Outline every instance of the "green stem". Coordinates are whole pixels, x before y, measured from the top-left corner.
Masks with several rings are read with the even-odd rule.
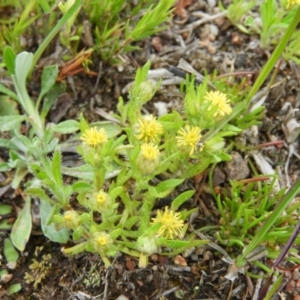
[[[94,171],[94,184],[96,191],[102,190],[101,189],[103,186],[105,179],[105,169],[101,168]]]
[[[139,262],[138,266],[141,268],[146,268],[148,264],[148,255],[141,252],[139,258]]]
[[[49,44],[58,33],[64,25],[76,12],[80,7],[82,2],[81,0],[75,0],[75,2],[71,8],[67,11],[48,35],[40,45],[36,52],[35,53],[33,59],[33,61],[30,73],[31,74],[34,67],[44,51]]]
[[[242,255],[238,256],[236,260],[236,264],[239,268],[243,266],[247,263],[246,259],[249,254],[265,239],[267,234],[270,229],[282,214],[283,212],[300,191],[300,179],[298,179],[289,190],[282,198],[275,208],[272,213],[268,218],[249,244],[243,251]]]
[[[286,31],[283,36],[280,42],[277,46],[269,59],[263,68],[249,93],[247,98],[247,102],[251,101],[251,100],[256,93],[263,84],[281,55],[284,50],[284,49],[294,32],[294,31],[298,24],[300,19],[300,6],[297,10],[295,15]]]

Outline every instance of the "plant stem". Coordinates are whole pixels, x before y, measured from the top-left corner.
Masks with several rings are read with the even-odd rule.
[[[297,10],[295,15],[286,31],[283,36],[280,42],[277,46],[269,59],[265,65],[260,73],[259,77],[258,77],[249,93],[247,98],[247,102],[251,101],[252,97],[256,94],[259,89],[263,84],[281,55],[284,49],[294,32],[294,31],[298,24],[300,19],[300,6]]]

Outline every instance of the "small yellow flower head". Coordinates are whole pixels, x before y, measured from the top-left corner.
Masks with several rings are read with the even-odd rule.
[[[173,239],[177,237],[184,226],[184,222],[183,221],[180,217],[180,213],[172,211],[167,207],[166,207],[164,213],[160,210],[157,211],[157,216],[154,218],[152,218],[153,223],[158,223],[162,224],[158,232],[158,235],[169,239]]]
[[[136,133],[135,134],[137,139],[147,143],[150,142],[154,142],[159,140],[159,136],[163,133],[163,129],[162,125],[158,122],[156,121],[155,116],[152,115],[148,116],[144,116],[142,119],[138,120],[138,122],[135,129]]]
[[[66,228],[71,229],[76,229],[79,225],[80,221],[80,217],[76,211],[73,210],[69,210],[65,212],[63,217],[64,219],[64,224]]]
[[[295,5],[299,5],[300,4],[300,0],[287,0],[287,8],[295,6]]]
[[[150,144],[142,144],[141,147],[141,152],[140,152],[143,158],[150,161],[156,161],[158,158],[159,154],[159,150],[156,145]]]
[[[91,201],[92,199],[92,209],[93,209],[101,213],[108,212],[108,211],[111,207],[111,199],[109,195],[102,190],[95,194],[93,194]]]
[[[102,204],[106,203],[109,197],[108,194],[107,194],[102,190],[100,190],[97,195],[96,198],[97,203]]]
[[[103,252],[108,249],[112,245],[113,241],[109,234],[108,234],[104,232],[98,232],[93,235],[93,240],[92,242],[95,249],[96,250],[100,252]]]
[[[82,134],[81,139],[83,142],[85,144],[91,147],[95,147],[103,144],[107,142],[107,136],[106,132],[102,127],[99,131],[97,128],[93,127],[89,129],[88,129]]]
[[[160,154],[159,150],[157,146],[152,144],[143,144],[142,143],[140,152],[137,158],[137,162],[136,163],[138,167],[145,175],[148,174],[152,173],[158,165],[159,163],[159,154]]]
[[[228,100],[225,94],[218,91],[209,91],[211,92],[207,92],[204,98],[207,101],[211,102],[212,107],[213,106],[217,106],[218,108],[214,115],[214,117],[222,117],[226,115],[228,115],[233,111],[228,103]]]
[[[186,125],[185,128],[181,128],[178,132],[178,136],[176,138],[178,147],[182,149],[183,151],[188,152],[189,156],[193,155],[197,147],[197,145],[201,137],[200,131],[201,132],[200,128],[196,126],[192,128],[191,129],[189,125]]]

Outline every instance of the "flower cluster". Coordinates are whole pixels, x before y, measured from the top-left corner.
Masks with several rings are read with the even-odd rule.
[[[192,128],[188,125],[186,125],[185,128],[181,128],[178,132],[178,136],[176,138],[178,147],[184,151],[188,153],[189,156],[191,156],[195,153],[197,146],[198,143],[201,137],[201,130],[200,128],[196,126]]]
[[[108,139],[107,136],[106,132],[102,127],[99,131],[97,128],[93,127],[88,129],[82,134],[81,139],[85,145],[92,147],[96,147],[102,145],[107,142]]]
[[[177,237],[180,233],[184,225],[183,221],[180,217],[180,213],[176,212],[175,212],[167,207],[165,207],[165,211],[163,212],[160,210],[157,211],[157,216],[154,218],[152,218],[153,223],[158,223],[162,224],[158,232],[158,235],[169,239],[173,239]]]
[[[91,198],[91,208],[101,213],[107,212],[111,210],[111,206],[112,202],[110,196],[105,192],[101,189],[98,193],[94,193]]]
[[[80,217],[76,211],[72,210],[69,210],[64,213],[63,218],[65,227],[69,229],[75,229],[79,226],[80,222]]]
[[[105,250],[110,249],[108,248],[112,245],[113,241],[110,235],[105,232],[98,232],[93,235],[93,245],[95,250],[101,253],[101,252],[105,252]]]
[[[138,122],[136,126],[135,134],[137,139],[142,141],[146,143],[152,142],[153,143],[159,141],[159,136],[163,133],[163,129],[162,125],[156,120],[156,118],[151,115],[149,116],[144,116],[142,119],[138,120]]]
[[[222,93],[218,91],[209,91],[211,92],[207,92],[204,98],[204,100],[211,102],[212,107],[217,106],[217,110],[214,115],[214,117],[225,117],[223,116],[228,115],[233,111],[228,103],[228,100],[225,94]]]

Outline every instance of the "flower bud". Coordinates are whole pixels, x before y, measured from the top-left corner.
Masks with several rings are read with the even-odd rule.
[[[148,80],[140,84],[139,89],[139,99],[143,102],[141,103],[145,103],[152,99],[153,96],[155,92],[155,86],[153,82],[153,81]]]
[[[65,212],[63,218],[64,220],[64,224],[66,228],[71,229],[75,229],[79,226],[80,222],[80,217],[77,212],[73,210],[70,210]]]
[[[93,209],[101,213],[102,213],[111,209],[111,206],[112,202],[110,196],[102,190],[101,190],[97,193],[93,194],[92,202],[93,204]]]
[[[144,253],[148,255],[151,255],[158,252],[158,247],[156,243],[156,239],[153,237],[149,237],[145,236],[147,237],[139,237],[137,241],[137,248],[139,251]]]
[[[158,165],[159,163],[159,153],[158,147],[152,144],[141,144],[141,149],[136,162],[137,166],[144,175],[146,175],[152,173]]]

